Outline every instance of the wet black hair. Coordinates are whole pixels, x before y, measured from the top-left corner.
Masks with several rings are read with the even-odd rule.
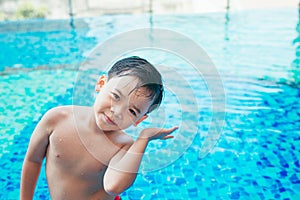
[[[149,100],[154,100],[149,109],[148,112],[149,113],[160,106],[163,96],[164,89],[161,75],[155,67],[149,62],[145,59],[135,56],[131,57],[125,58],[118,61],[114,64],[108,72],[108,80],[116,76],[120,77],[123,76],[136,76],[139,80],[139,84],[133,89],[135,90],[142,87],[147,89],[148,95]]]

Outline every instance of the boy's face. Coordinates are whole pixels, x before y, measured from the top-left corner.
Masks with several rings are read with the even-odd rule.
[[[114,77],[109,80],[101,89],[95,101],[94,106],[95,117],[98,127],[104,131],[109,131],[124,130],[137,121],[146,114],[153,101],[147,97],[148,93],[147,89],[142,87],[135,90],[134,89],[138,83],[138,79],[133,76],[123,76],[121,77]]]

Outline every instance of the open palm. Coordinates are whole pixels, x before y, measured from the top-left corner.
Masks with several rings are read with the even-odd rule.
[[[168,129],[160,128],[147,128],[142,131],[140,135],[140,138],[151,140],[159,139],[164,140],[169,139],[175,137],[169,134],[173,133],[173,132],[179,128],[176,126],[173,127]]]

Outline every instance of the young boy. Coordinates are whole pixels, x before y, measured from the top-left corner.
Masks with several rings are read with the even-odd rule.
[[[149,141],[156,139],[166,139],[173,138],[170,134],[178,128],[175,127],[169,129],[155,128],[149,128],[142,130],[135,142],[123,130],[132,125],[136,125],[147,117],[149,113],[160,105],[163,93],[163,87],[160,73],[147,61],[138,57],[129,57],[116,62],[108,73],[108,81],[101,79],[96,83],[96,89],[99,93],[93,107],[71,106],[66,106],[54,108],[48,111],[39,122],[32,135],[23,165],[21,183],[21,200],[32,199],[43,160],[46,156],[46,173],[51,199],[56,200],[67,199],[74,200],[99,199],[104,200],[113,199],[133,184],[143,155]]]

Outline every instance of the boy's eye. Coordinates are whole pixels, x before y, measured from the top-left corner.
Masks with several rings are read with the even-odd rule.
[[[112,93],[113,98],[116,100],[120,100],[119,94],[118,96],[116,93]]]
[[[133,109],[129,109],[129,112],[135,116],[136,116],[136,113]]]

